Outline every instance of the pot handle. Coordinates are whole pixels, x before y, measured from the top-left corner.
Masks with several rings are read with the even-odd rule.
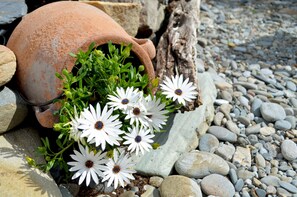
[[[59,116],[53,114],[58,110],[59,110],[61,106],[60,105],[59,103],[54,103],[49,105],[49,108],[44,111],[39,107],[38,106],[34,106],[33,108],[35,112],[35,115],[38,121],[41,125],[42,126],[46,128],[53,128],[53,125],[59,121]]]
[[[140,39],[132,37],[133,40],[141,46],[148,55],[150,59],[153,59],[156,55],[156,50],[154,45],[152,41],[148,39]]]

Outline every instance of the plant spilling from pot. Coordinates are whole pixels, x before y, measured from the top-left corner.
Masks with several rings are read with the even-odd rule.
[[[144,154],[150,150],[158,148],[158,144],[153,141],[156,132],[166,132],[163,128],[166,124],[168,116],[195,99],[198,94],[197,89],[189,79],[184,79],[182,75],[166,77],[160,85],[158,79],[150,79],[146,73],[143,65],[132,65],[133,60],[131,54],[132,45],[124,46],[118,46],[108,43],[105,50],[92,43],[86,52],[80,51],[76,54],[71,54],[76,60],[75,66],[71,72],[64,70],[56,75],[63,83],[63,97],[56,101],[61,103],[61,109],[57,112],[60,121],[54,125],[54,130],[59,134],[53,145],[48,138],[42,139],[43,146],[38,148],[38,152],[45,156],[46,164],[37,164],[31,157],[26,160],[33,166],[41,168],[47,172],[56,167],[65,172],[65,181],[76,180],[79,185],[83,184],[87,186],[104,182],[109,186],[118,187],[123,187],[133,179],[136,172],[133,168],[135,164],[131,159],[133,155]],[[54,147],[58,147],[58,151],[53,151]]]

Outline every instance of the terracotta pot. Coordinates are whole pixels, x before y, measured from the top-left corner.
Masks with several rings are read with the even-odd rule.
[[[151,79],[154,78],[154,70],[151,60],[155,55],[155,48],[152,42],[147,39],[137,39],[128,35],[123,28],[110,17],[99,9],[90,5],[81,2],[69,1],[50,3],[38,9],[25,16],[13,32],[6,46],[16,53],[17,61],[16,79],[21,93],[32,103],[36,105],[34,108],[37,119],[41,125],[48,128],[52,128],[54,123],[58,121],[58,117],[53,117],[53,112],[61,107],[56,104],[50,104],[42,107],[36,107],[40,104],[45,103],[59,96],[61,93],[62,82],[55,76],[55,72],[61,72],[64,67],[71,71],[74,65],[76,59],[69,55],[70,52],[76,53],[80,49],[86,51],[91,43],[95,42],[97,46],[105,44],[110,41],[115,44],[127,44],[132,43],[132,50],[137,57],[144,66],[146,71]]]

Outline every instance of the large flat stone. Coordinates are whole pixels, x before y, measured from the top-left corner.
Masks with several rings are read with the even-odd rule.
[[[216,90],[213,81],[208,73],[199,73],[198,76],[199,87],[201,91],[201,97],[203,104],[193,111],[181,113],[182,112],[177,113],[169,118],[166,127],[167,132],[159,133],[155,136],[155,141],[161,145],[158,149],[150,151],[140,158],[136,165],[136,172],[147,175],[155,175],[165,177],[171,173],[175,163],[183,153],[196,149],[198,145],[198,139],[197,135],[203,135],[212,121],[214,116],[214,108],[213,103],[216,97]]]
[[[29,167],[25,159],[26,155],[32,158],[35,158],[37,163],[44,162],[42,158],[36,158],[36,150],[39,145],[41,147],[40,138],[36,129],[30,128],[22,128],[22,129],[11,131],[4,134],[0,136],[0,196],[19,196],[42,197],[54,196],[55,197],[60,197],[62,196],[59,189],[53,179],[48,175],[40,171],[40,170]]]
[[[128,3],[110,2],[90,1],[80,0],[83,2],[96,7],[100,9],[110,16],[112,18],[120,25],[124,28],[127,33],[132,36],[136,36],[140,22],[140,15],[141,9],[142,7],[140,3]]]

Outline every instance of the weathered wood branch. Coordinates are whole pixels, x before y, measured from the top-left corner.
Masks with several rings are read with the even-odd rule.
[[[191,81],[197,86],[198,82],[197,78],[195,61],[197,54],[196,46],[198,41],[197,38],[197,33],[199,25],[199,20],[200,0],[175,0],[170,3],[168,8],[170,12],[171,12],[167,29],[161,37],[157,47],[156,66],[156,75],[162,80],[166,76],[174,75],[178,74],[182,74]],[[194,103],[188,107],[188,110],[194,108],[194,104]],[[195,104],[198,104],[198,99]]]

